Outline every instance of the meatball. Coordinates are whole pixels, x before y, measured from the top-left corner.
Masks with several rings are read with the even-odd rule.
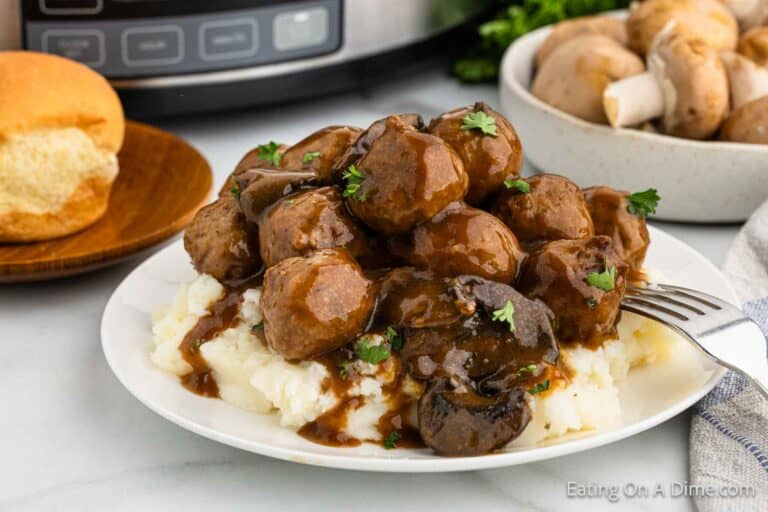
[[[375,294],[371,283],[363,274],[360,267],[346,251],[341,249],[324,249],[304,257],[292,257],[284,260],[266,270],[261,301],[263,313],[265,338],[270,347],[285,358],[291,360],[308,359],[339,348],[364,331],[373,308]]]
[[[348,169],[350,165],[356,164],[370,149],[373,142],[382,135],[385,130],[387,121],[389,117],[377,120],[358,136],[354,143],[350,144],[342,154],[336,160],[333,165],[334,170],[340,173]],[[418,114],[410,113],[396,115],[403,123],[419,131],[423,131],[425,127],[422,117]]]
[[[299,170],[312,170],[317,176],[320,183],[327,184],[332,183],[333,162],[362,134],[362,129],[356,127],[342,126],[329,126],[313,133],[285,151],[280,162],[280,167],[284,169]]]
[[[608,236],[612,239],[614,249],[633,271],[641,270],[650,240],[645,218],[629,212],[627,198],[628,192],[618,191],[608,187],[601,186],[588,188],[584,190],[587,206],[593,222],[596,234]]]
[[[197,272],[208,274],[222,282],[241,280],[255,274],[261,267],[255,226],[246,222],[244,215],[240,210],[235,197],[226,194],[200,210],[186,230],[184,237],[184,246],[191,258]]]
[[[492,208],[492,213],[498,217],[514,232],[518,239],[524,246],[533,247],[547,241],[563,239],[581,239],[593,236],[594,228],[582,192],[576,184],[564,177],[552,174],[543,174],[524,180],[531,190],[525,192],[513,187],[503,192]]]
[[[231,193],[239,199],[241,208],[247,220],[253,223],[259,222],[262,212],[269,206],[284,196],[317,184],[316,175],[311,171],[291,171],[266,168],[250,168],[236,175],[236,185]]]
[[[510,283],[515,280],[518,270],[524,259],[524,255],[514,234],[499,219],[484,211],[455,202],[430,220],[416,227],[403,244],[393,243],[395,252],[400,254],[413,266],[430,269],[440,275],[453,276],[464,274],[476,275],[500,282]]]
[[[428,128],[429,132],[445,140],[461,157],[470,182],[466,200],[470,204],[479,205],[501,190],[505,179],[519,177],[522,164],[522,146],[517,134],[507,119],[483,103],[477,103],[473,106],[460,108],[443,114],[437,118],[432,120]],[[477,129],[462,129],[466,115],[481,112],[495,119],[496,135],[488,135]]]
[[[267,268],[286,258],[305,255],[317,249],[346,248],[354,258],[368,255],[371,251],[367,236],[346,209],[340,191],[335,187],[325,187],[303,191],[284,197],[263,211],[258,221],[259,243],[262,259]]]
[[[479,395],[471,391],[460,392],[452,390],[448,380],[435,380],[418,401],[419,432],[426,445],[439,454],[457,456],[481,455],[499,449],[521,434],[531,419],[531,411],[526,401],[524,389],[516,388],[491,397]]]
[[[528,297],[540,299],[550,307],[557,319],[557,337],[562,342],[574,342],[597,345],[605,339],[616,336],[615,325],[618,319],[620,304],[624,294],[628,267],[616,253],[610,238],[605,236],[596,236],[588,239],[552,241],[546,244],[530,256],[523,269],[517,288]]]
[[[351,211],[366,224],[376,230],[388,235],[407,232],[416,225],[431,218],[451,202],[463,199],[467,189],[468,180],[460,158],[442,139],[418,131],[395,116],[387,119],[384,131],[372,144],[369,150],[356,164],[357,175],[347,178],[347,203]]]
[[[428,271],[406,267],[393,269],[381,279],[377,315],[383,323],[399,327],[432,327],[451,324],[462,318],[462,313],[454,303],[455,298],[451,291],[451,286],[449,280],[439,277]]]

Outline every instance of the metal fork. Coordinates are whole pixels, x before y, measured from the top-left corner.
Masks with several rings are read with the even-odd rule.
[[[636,287],[629,287],[621,305],[622,309],[656,320],[671,327],[681,333],[716,363],[741,373],[750,379],[768,400],[768,358],[766,354],[766,339],[757,324],[742,313],[737,307],[708,294],[699,291],[672,285],[649,283],[646,288]]]

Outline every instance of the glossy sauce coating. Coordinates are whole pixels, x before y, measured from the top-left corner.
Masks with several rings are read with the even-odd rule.
[[[605,339],[616,338],[615,324],[618,320],[619,308],[625,290],[628,267],[615,253],[610,237],[596,236],[588,239],[572,240],[560,240],[547,243],[531,255],[525,265],[517,287],[526,297],[539,299],[546,303],[557,317],[557,335],[560,342],[582,343],[597,348]],[[616,268],[615,286],[610,292],[591,285],[586,281],[591,273],[601,273],[610,268]]]
[[[522,165],[522,146],[519,138],[511,123],[484,103],[480,102],[470,107],[464,107],[447,112],[431,121],[428,131],[446,141],[461,157],[470,182],[466,200],[469,204],[480,205],[504,188],[503,183],[505,179],[519,177]],[[477,129],[465,130],[460,129],[467,114],[482,112],[494,118],[497,136],[488,135]]]
[[[254,167],[243,171],[236,177],[237,189],[236,196],[247,221],[255,224],[259,222],[262,211],[284,196],[294,193],[305,188],[317,185],[318,181],[314,172],[310,171],[290,171],[259,167]]]
[[[433,272],[407,267],[401,267],[391,271],[381,278],[380,282],[377,315],[382,324],[400,327],[433,327],[452,324],[460,320],[463,314],[455,304],[455,297],[451,291],[450,280],[436,276]]]
[[[318,249],[346,248],[354,258],[370,257],[371,246],[367,236],[362,229],[347,211],[341,194],[337,187],[324,187],[303,191],[281,198],[262,212],[258,222],[259,244],[262,259],[267,267],[273,266],[285,258],[305,255]]]
[[[628,192],[618,191],[609,187],[602,186],[583,189],[589,211],[593,221],[596,234],[610,237],[617,253],[630,267],[633,272],[639,271],[642,267],[650,240],[645,218],[629,212],[627,198]]]
[[[404,258],[413,266],[427,268],[440,275],[453,276],[465,274],[474,275],[501,282],[510,283],[514,282],[525,255],[512,231],[496,217],[484,211],[456,202],[428,221],[417,226],[399,250]]]
[[[285,259],[265,271],[262,298],[262,306],[266,341],[273,350],[290,360],[306,359],[337,349],[364,332],[373,308],[375,293],[370,281],[364,276],[357,262],[344,250],[326,249],[317,251],[306,257],[297,257]]]
[[[315,132],[286,150],[280,161],[280,168],[294,170],[309,170],[315,173],[320,183],[329,184],[333,182],[334,161],[359,137],[363,130],[357,127],[343,126],[328,126]]]
[[[514,188],[505,189],[495,203],[491,211],[508,226],[523,245],[534,247],[548,241],[563,239],[579,239],[591,237],[594,233],[594,228],[582,193],[578,186],[566,178],[552,174],[541,174],[525,180],[530,185],[530,192],[524,193]]]
[[[385,129],[381,136],[374,140],[369,150],[355,165],[364,178],[361,186],[355,196],[346,198],[351,211],[372,229],[388,235],[406,232],[418,224],[430,219],[447,205],[464,197],[468,184],[468,179],[459,156],[441,139],[418,131],[395,116],[387,119]]]

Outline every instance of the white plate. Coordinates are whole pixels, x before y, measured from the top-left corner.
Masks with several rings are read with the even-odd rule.
[[[441,458],[424,449],[386,450],[370,443],[356,448],[333,448],[315,444],[280,426],[273,415],[260,415],[240,410],[220,400],[200,397],[183,388],[177,378],[156,368],[148,358],[152,347],[151,312],[170,302],[180,283],[192,280],[195,275],[180,240],[145,261],[122,282],[110,299],[103,314],[101,330],[103,348],[107,361],[120,382],[139,400],[155,412],[184,428],[219,442],[271,457],[307,464],[357,470],[405,472],[435,472],[468,470],[508,466],[546,459],[576,452],[607,444],[644,431],[676,415],[696,402],[716,384],[724,372],[711,364],[694,350],[684,366],[650,367],[632,371],[619,391],[625,413],[624,425],[614,430],[576,436],[543,446],[513,449],[493,455],[459,458]],[[698,288],[735,303],[736,298],[725,277],[705,258],[678,240],[656,229],[651,228],[652,241],[646,266],[659,270],[673,283]]]
[[[629,129],[614,129],[608,126],[587,122],[552,107],[530,94],[536,50],[548,35],[552,27],[544,27],[521,37],[505,52],[500,69],[500,94],[503,113],[511,120],[523,141],[524,155],[536,168],[565,175],[583,186],[599,183],[625,190],[644,190],[652,186],[658,189],[662,198],[656,216],[661,219],[695,222],[719,222],[744,221],[768,196],[768,145],[744,144],[710,141],[696,141]],[[625,11],[609,14],[624,17]]]

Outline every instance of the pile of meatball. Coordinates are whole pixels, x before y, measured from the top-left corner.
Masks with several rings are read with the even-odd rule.
[[[648,0],[631,4],[627,21],[609,16],[591,16],[564,21],[554,26],[536,53],[536,75],[532,84],[532,93],[548,104],[586,121],[614,126],[635,128],[689,139],[706,140],[714,138],[730,142],[768,144],[768,0]]]
[[[579,343],[594,346],[613,336],[626,283],[642,265],[649,241],[645,218],[629,209],[628,193],[601,186],[583,190],[565,177],[548,173],[521,180],[522,145],[511,123],[482,102],[442,114],[427,125],[418,114],[391,115],[363,129],[346,126],[327,126],[289,148],[261,146],[246,155],[229,178],[215,202],[200,210],[183,239],[196,269],[232,287],[262,279],[263,336],[271,349],[291,361],[308,360],[349,348],[361,335],[396,331],[405,342],[399,349],[403,372],[424,384],[425,390],[418,403],[419,432],[425,443],[439,453],[459,456],[497,450],[521,433],[530,418],[530,390],[558,371],[559,344]],[[588,275],[612,272],[611,287],[590,285]]]

